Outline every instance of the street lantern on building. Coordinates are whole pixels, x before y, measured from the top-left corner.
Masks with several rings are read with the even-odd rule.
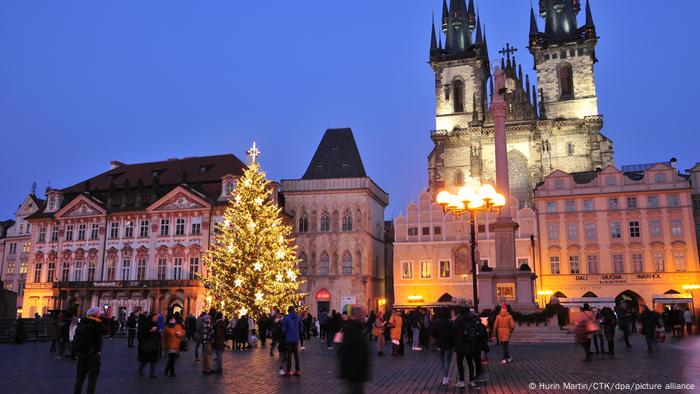
[[[457,218],[464,214],[469,214],[470,236],[470,240],[469,244],[472,269],[473,301],[474,309],[478,314],[478,295],[477,274],[476,251],[475,219],[477,213],[497,212],[506,205],[506,198],[497,192],[492,185],[485,184],[477,188],[472,185],[466,185],[461,188],[456,195],[445,190],[438,193],[436,198],[436,202],[443,207],[443,212],[452,214]]]

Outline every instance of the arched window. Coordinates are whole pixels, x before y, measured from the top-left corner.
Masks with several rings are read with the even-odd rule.
[[[352,273],[352,257],[350,253],[349,252],[345,252],[342,257],[342,274],[345,275],[351,275]]]
[[[308,274],[308,260],[306,255],[303,251],[300,255],[299,269],[302,276],[303,274],[304,276]]]
[[[575,152],[573,143],[569,143],[571,142],[567,143],[567,154],[570,155],[574,155],[574,151]]]
[[[453,94],[454,112],[459,113],[464,112],[464,91],[463,93],[464,87],[462,80],[455,80],[453,83]]]
[[[454,178],[454,185],[457,186],[463,186],[464,184],[464,175],[462,171],[461,170],[457,170],[455,173]]]
[[[569,99],[573,98],[574,93],[573,84],[573,78],[572,69],[571,65],[567,64],[561,64],[558,70],[558,76],[560,87],[560,99]]]
[[[327,253],[323,252],[320,257],[320,263],[319,270],[320,275],[328,275],[329,273],[329,257]]]
[[[345,231],[352,231],[352,224],[353,226],[352,219],[352,215],[349,210],[346,210],[343,215],[342,230]]]
[[[321,216],[320,223],[320,231],[323,232],[330,232],[330,216],[328,212],[324,211]]]
[[[302,233],[308,232],[308,216],[305,211],[300,215],[299,220],[298,230],[301,234]]]

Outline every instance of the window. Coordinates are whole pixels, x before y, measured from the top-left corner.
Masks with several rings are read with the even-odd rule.
[[[637,198],[635,197],[627,197],[626,202],[627,200],[627,208],[632,209],[638,208],[637,207]]]
[[[422,235],[425,236],[429,236],[430,234],[430,227],[422,227]]]
[[[566,146],[567,153],[569,156],[574,155],[574,146],[571,142],[567,143],[567,148]]]
[[[557,189],[563,189],[565,188],[565,184],[563,179],[558,179],[554,180],[554,188]],[[548,149],[547,149],[549,152],[549,142],[547,142],[547,145]]]
[[[565,201],[565,210],[568,212],[574,212],[576,209],[576,201],[574,200],[569,200]]]
[[[320,257],[319,263],[319,269],[320,275],[329,275],[329,257],[327,253],[323,252]]]
[[[148,237],[149,235],[149,221],[147,220],[142,220],[140,223],[139,237]]]
[[[172,279],[175,280],[180,280],[182,279],[183,259],[184,258],[178,257],[173,259],[173,264]]]
[[[176,224],[175,231],[175,235],[178,236],[183,236],[185,233],[185,219],[183,218],[177,218],[176,221],[175,226]]]
[[[90,239],[92,240],[96,240],[98,239],[99,231],[99,224],[97,223],[93,223],[91,226],[91,230]]]
[[[409,227],[408,230],[408,236],[417,236],[418,234],[418,228],[416,227]]]
[[[449,260],[440,260],[439,263],[439,277],[442,278],[447,278],[451,277],[451,265]]]
[[[670,207],[679,207],[680,203],[679,202],[679,196],[674,194],[675,195],[668,195],[667,198],[667,206]]]
[[[157,262],[157,272],[156,279],[159,280],[164,280],[166,279],[167,259],[163,258],[159,258]]]
[[[301,275],[308,275],[308,261],[307,257],[305,253],[302,253],[300,256],[299,268]]]
[[[345,275],[351,275],[352,273],[352,257],[350,253],[349,252],[345,252],[342,257],[342,274]]]
[[[125,224],[124,233],[124,237],[127,238],[133,238],[134,236],[134,222],[132,221],[126,221]]]
[[[70,266],[68,261],[64,261],[63,263],[62,261],[61,274],[61,281],[64,282],[70,281],[69,280]]]
[[[352,231],[353,224],[352,220],[352,216],[350,212],[346,210],[343,215],[342,228],[343,231]]]
[[[28,261],[24,260],[20,262],[19,273],[22,278],[26,277],[26,276],[28,269]]]
[[[653,236],[660,236],[661,234],[661,224],[660,220],[651,220],[649,221],[650,231],[650,235]]]
[[[613,268],[613,272],[616,273],[624,273],[624,256],[620,254],[614,254],[613,256],[612,254]]]
[[[34,269],[34,283],[40,283],[41,281],[42,268],[42,264],[40,263],[36,263]]]
[[[621,238],[621,229],[620,222],[618,222],[614,221],[616,222],[611,222],[610,226],[611,230],[611,238]]]
[[[201,232],[201,223],[197,222],[198,223],[192,223],[191,228],[191,235],[199,235]],[[308,227],[308,224],[307,225]]]
[[[325,211],[321,214],[320,225],[320,231],[323,232],[330,232],[330,217],[329,212]]]
[[[659,203],[658,196],[648,196],[647,198],[647,202],[648,208],[657,208],[659,207]]]
[[[454,185],[457,186],[463,186],[464,184],[464,175],[462,171],[460,170],[456,170],[454,174]]]
[[[638,273],[644,272],[643,254],[639,253],[633,253],[632,256],[633,272]]]
[[[606,186],[616,186],[617,182],[616,176],[612,175],[609,175],[605,177],[605,180]]]
[[[619,207],[619,203],[618,198],[609,198],[608,201],[608,208],[612,210],[620,208]]]
[[[486,233],[486,225],[482,224],[479,224],[477,227],[477,233]]]
[[[74,226],[72,225],[66,225],[65,232],[65,240],[67,241],[71,241],[73,240]]]
[[[587,255],[587,263],[588,273],[591,274],[598,274],[599,272],[599,260],[598,255]]]
[[[76,262],[75,263],[74,272],[74,276],[73,280],[77,282],[82,280],[83,261],[78,261]]]
[[[431,261],[421,261],[420,264],[420,278],[423,279],[428,279],[432,277],[431,270]]]
[[[54,225],[55,226],[52,226],[51,238],[51,242],[58,242],[59,232],[58,226]]]
[[[575,223],[568,223],[567,226],[567,239],[570,240],[577,240],[578,238],[578,225]]]
[[[681,220],[675,219],[670,221],[671,231],[671,235],[674,236],[682,236],[682,227]]]
[[[660,172],[662,173],[656,173],[655,176],[655,182],[660,183],[666,182],[666,173]]]
[[[640,225],[639,221],[630,221],[629,224],[629,234],[631,238],[636,238],[640,237]]]
[[[434,236],[435,235],[441,235],[441,227],[439,226],[435,226],[433,229]]]
[[[16,250],[17,244],[15,243],[10,243],[9,246],[9,254],[14,255],[12,254],[16,254]]]
[[[464,92],[463,82],[460,80],[455,80],[453,83],[453,107],[455,113],[459,113],[464,112]]]
[[[126,259],[122,261],[122,265],[121,280],[130,280],[130,275],[131,261],[127,259]]]
[[[14,275],[15,269],[15,263],[13,262],[8,262],[8,263],[5,274],[8,275]]]
[[[403,261],[402,264],[402,279],[411,279],[413,276],[413,265],[411,261]]]
[[[169,234],[169,230],[170,220],[168,219],[161,219],[160,224],[160,231],[159,235],[162,236],[168,236]]]
[[[583,201],[583,207],[584,211],[593,211],[594,207],[593,202],[593,200],[588,199]]]
[[[147,263],[146,259],[142,258],[137,260],[137,271],[136,280],[141,281],[145,280],[146,276],[146,263]]]
[[[93,281],[95,280],[96,264],[94,261],[90,261],[92,262],[89,262],[87,272],[87,280],[89,281]]]
[[[700,199],[696,199],[692,201],[693,210],[696,211],[700,211]]]
[[[112,222],[110,225],[110,231],[109,235],[110,239],[115,239],[119,237],[119,223],[117,222]]]
[[[653,252],[652,257],[654,265],[654,268],[656,272],[664,272],[665,270],[665,262],[664,253],[662,252]]]
[[[585,235],[585,239],[588,241],[596,240],[597,238],[596,224],[594,223],[586,223],[585,225],[584,223]]]
[[[44,243],[46,238],[46,228],[44,227],[40,227],[39,230],[37,241],[39,243]]]
[[[556,201],[547,201],[546,204],[546,212],[549,213],[555,213],[557,212],[557,208]]]
[[[685,253],[682,251],[675,251],[673,254],[674,263],[674,267],[676,271],[685,271],[686,269]]]
[[[48,263],[47,276],[47,282],[51,282],[55,281],[56,277],[55,276],[55,262],[50,262]]]
[[[551,223],[547,225],[548,240],[553,241],[555,241],[559,239],[559,229],[557,224]]]
[[[558,75],[559,73],[560,99],[569,99],[573,98],[573,92],[574,94],[573,85],[573,78],[572,69],[571,65],[567,64],[562,64],[559,68]]]
[[[79,241],[84,241],[86,236],[86,224],[79,224],[78,228],[77,239]]]
[[[299,216],[298,230],[301,234],[302,233],[308,232],[308,216],[306,212],[304,212]]]
[[[573,274],[579,274],[580,272],[580,263],[579,256],[569,256],[569,261],[570,273]]]
[[[109,260],[107,263],[107,271],[106,280],[109,281],[114,281],[115,279],[115,264],[114,260]]]
[[[559,256],[550,256],[550,270],[551,274],[560,274],[560,260]]]

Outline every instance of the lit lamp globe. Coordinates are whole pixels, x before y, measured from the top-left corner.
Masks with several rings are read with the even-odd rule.
[[[436,198],[436,202],[444,208],[448,205],[450,201],[452,196],[449,192],[445,191],[442,191],[437,194]]]
[[[470,205],[468,204],[472,202],[480,199],[478,195],[475,193],[473,188],[469,186],[463,186],[459,191],[457,196],[459,201],[463,202],[466,205]]]
[[[496,194],[493,199],[492,202],[493,207],[497,208],[501,208],[505,206],[506,202],[506,197],[500,194]]]
[[[465,204],[460,201],[459,200],[457,196],[451,195],[450,201],[449,201],[447,205],[447,209],[456,212],[463,211],[465,208]]]
[[[479,188],[479,192],[478,193],[480,197],[488,203],[489,202],[493,201],[496,195],[498,195],[498,194],[492,185],[488,184],[484,184]]]

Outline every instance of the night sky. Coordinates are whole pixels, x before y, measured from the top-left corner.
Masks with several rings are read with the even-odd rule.
[[[262,151],[261,162],[274,180],[298,178],[303,174],[326,127],[352,127],[368,174],[391,195],[386,217],[394,217],[427,186],[427,157],[432,147],[428,132],[434,128],[433,72],[427,64],[431,11],[439,18],[441,0],[271,1],[191,1],[177,0],[103,1],[5,0],[0,3],[0,163],[3,192],[0,196],[0,219],[11,218],[35,180],[41,196],[46,186],[65,187],[107,170],[111,159],[132,163],[179,157],[232,153],[242,158],[254,139]],[[688,169],[699,157],[696,119],[699,109],[697,74],[698,52],[687,39],[694,37],[700,2],[688,0],[668,2],[591,0],[598,36],[596,78],[600,112],[605,118],[603,133],[615,142],[615,163],[619,165],[679,159],[679,169]],[[527,46],[530,0],[479,0],[477,4],[486,27],[490,53],[494,61],[507,41],[518,48],[517,58],[535,81]]]

